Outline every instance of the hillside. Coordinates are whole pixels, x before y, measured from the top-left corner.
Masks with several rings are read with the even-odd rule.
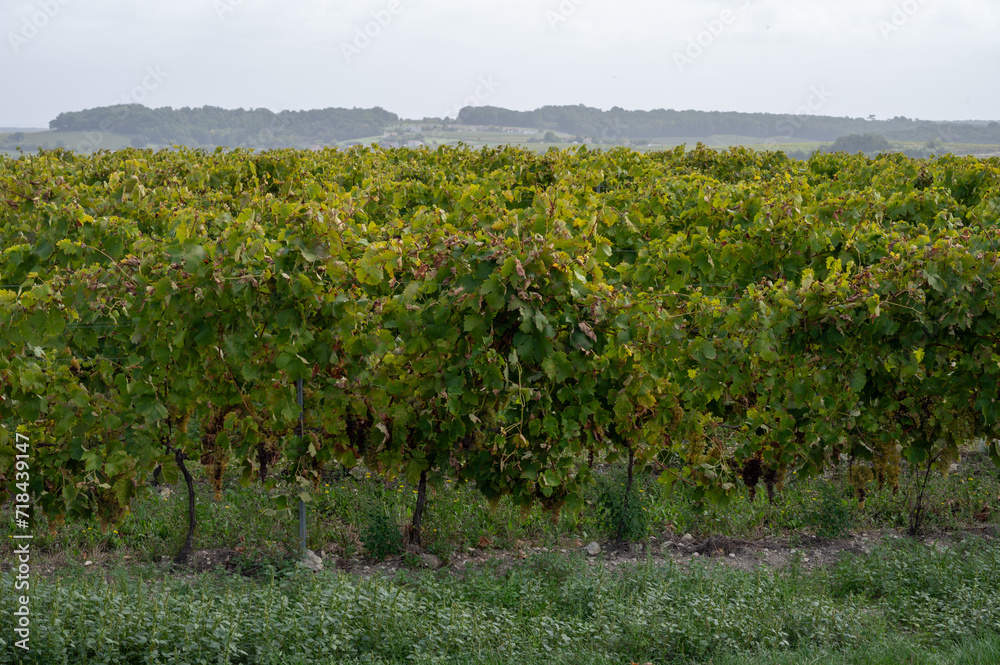
[[[0,130],[0,151],[49,149],[61,147],[85,153],[128,146],[160,148],[176,145],[209,149],[220,147],[254,149],[344,147],[359,144],[389,147],[414,147],[464,144],[474,146],[514,145],[541,151],[575,145],[610,146],[626,145],[642,150],[701,144],[711,147],[743,146],[766,150],[782,150],[791,156],[803,158],[845,136],[874,135],[890,140],[890,149],[918,158],[946,152],[984,157],[1000,154],[1000,124],[994,121],[940,122],[897,117],[883,120],[829,116],[701,111],[600,109],[583,106],[546,106],[533,111],[515,111],[491,106],[465,107],[452,118],[404,119],[384,109],[332,108],[318,110],[273,112],[266,109],[179,108],[149,108],[136,103],[62,113],[50,122],[49,131]]]

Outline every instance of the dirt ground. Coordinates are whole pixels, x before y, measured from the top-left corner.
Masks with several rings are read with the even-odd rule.
[[[469,549],[445,559],[416,550],[378,562],[359,557],[341,558],[334,552],[317,552],[323,569],[344,571],[363,577],[375,575],[394,576],[397,572],[418,567],[449,570],[457,574],[492,563],[512,567],[531,556],[543,554],[585,554],[589,566],[603,566],[611,572],[622,566],[647,563],[661,564],[669,560],[683,567],[700,562],[708,562],[749,571],[762,567],[778,570],[794,563],[803,571],[830,566],[848,554],[866,555],[884,541],[908,538],[896,530],[856,532],[849,539],[821,540],[806,534],[796,534],[786,538],[749,541],[718,536],[698,538],[688,535],[663,534],[643,544],[602,543],[597,550],[594,544],[571,539],[555,547],[536,547],[528,544],[513,550]],[[244,553],[226,549],[198,550],[186,566],[175,566],[166,556],[160,562],[161,569],[181,575],[209,571],[221,567],[237,574],[255,574],[254,566],[246,567]],[[1000,529],[987,527],[977,530],[927,535],[920,539],[926,546],[944,549],[961,543],[973,535],[989,540],[1000,540]],[[111,552],[94,552],[83,561],[84,566],[95,571],[139,562],[134,555]],[[44,554],[33,557],[33,571],[48,576],[81,563],[62,554]],[[0,569],[6,572],[11,568],[9,562],[2,562]]]
[[[660,564],[670,560],[683,567],[705,561],[749,571],[763,566],[773,569],[780,569],[794,562],[804,571],[832,565],[847,554],[867,555],[881,542],[908,537],[892,530],[858,532],[849,538],[823,541],[808,535],[796,535],[789,538],[749,541],[716,536],[701,538],[667,535],[651,538],[648,543],[627,545],[603,544],[597,554],[586,553],[588,564],[614,570],[621,566],[650,562]],[[426,555],[419,557],[422,566],[433,568],[446,568],[458,573],[470,566],[479,567],[493,560],[513,566],[529,556],[547,553],[567,554],[586,551],[586,545],[577,539],[553,548],[526,546],[518,550],[506,551],[470,549],[445,561]],[[367,577],[376,574],[391,575],[409,567],[406,556],[393,557],[379,563],[357,559],[337,559],[335,555],[326,555],[324,565]],[[929,535],[920,539],[926,546],[944,549],[961,543],[973,535],[994,541],[1000,535],[996,529],[986,529]]]

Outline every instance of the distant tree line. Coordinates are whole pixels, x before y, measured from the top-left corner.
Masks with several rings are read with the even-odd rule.
[[[977,143],[1000,144],[1000,124],[993,122],[935,122],[915,120],[900,116],[887,120],[811,115],[661,110],[631,111],[616,107],[608,111],[581,105],[571,106],[545,106],[533,111],[514,111],[491,106],[464,107],[456,118],[460,124],[535,128],[609,140],[624,139],[682,137],[703,137],[711,135],[729,135],[781,139],[800,139],[814,141],[833,141],[842,136],[856,134],[879,134],[893,140],[924,142],[939,139],[949,143]]]
[[[458,113],[458,124],[492,127],[519,127],[589,138],[599,143],[642,144],[659,139],[695,139],[719,134],[767,139],[780,143],[797,140],[831,142],[845,136],[878,135],[893,140],[928,144],[935,143],[1000,144],[1000,125],[996,122],[936,122],[916,120],[900,116],[888,120],[810,115],[662,110],[630,111],[616,106],[608,111],[581,105],[569,106],[547,106],[531,111],[515,111],[491,106],[465,107]],[[287,147],[304,148],[383,135],[387,128],[407,120],[381,108],[362,109],[330,108],[318,110],[273,112],[266,109],[226,109],[209,106],[197,108],[149,108],[136,104],[104,107],[63,113],[50,122],[50,129],[127,135],[134,146],[178,144],[192,146],[221,146],[263,149]],[[451,120],[424,118],[422,124],[449,124]]]
[[[318,110],[273,112],[267,109],[231,110],[210,106],[176,109],[165,107],[153,109],[136,104],[94,108],[77,112],[62,113],[49,123],[50,129],[61,131],[83,131],[132,135],[136,145],[147,142],[156,144],[209,145],[259,148],[298,147],[302,148],[373,136],[381,135],[387,125],[400,121],[398,116],[381,108],[363,109],[330,108]]]

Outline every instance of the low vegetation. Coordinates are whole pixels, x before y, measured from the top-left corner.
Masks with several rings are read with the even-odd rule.
[[[996,549],[974,540],[945,553],[915,543],[881,548],[870,561],[847,558],[833,569],[807,573],[794,565],[782,570],[735,571],[712,566],[641,563],[613,573],[587,563],[582,556],[534,555],[516,568],[494,563],[458,574],[421,572],[394,577],[272,571],[254,580],[213,575],[192,579],[166,577],[149,567],[101,574],[72,570],[39,586],[36,599],[38,637],[30,660],[13,661],[8,649],[0,662],[69,663],[398,663],[402,662],[541,663],[705,662],[717,658],[802,660],[799,655],[878,652],[892,646],[898,663],[900,653],[948,654],[959,648],[979,655],[981,662],[1000,653],[1000,558]]]
[[[0,163],[0,501],[12,499],[17,534],[38,533],[32,553],[50,557],[51,574],[35,590],[49,662],[156,661],[266,662],[270,659],[462,659],[684,661],[739,653],[877,648],[885,641],[989,646],[995,621],[992,564],[1000,441],[1000,262],[996,218],[1000,169],[988,159],[817,154],[804,161],[746,150],[534,152],[506,147],[493,149],[274,151],[126,150],[84,156],[62,149]],[[899,592],[879,586],[890,574],[831,576],[838,567],[890,561],[897,530],[914,538],[900,562]],[[327,563],[318,579],[299,571],[293,511],[308,502],[310,547]],[[485,602],[462,587],[484,570],[484,584],[527,575],[507,602]],[[425,584],[394,573],[420,565],[455,576]],[[218,567],[235,575],[228,591],[188,572]],[[180,566],[156,586],[145,586],[143,566],[171,566]],[[377,579],[382,586],[332,574],[334,566]],[[260,614],[260,603],[280,608],[280,625]],[[79,600],[92,619],[62,617]],[[709,557],[741,569],[699,568]],[[82,586],[97,572],[118,582]],[[642,564],[648,583],[629,577]],[[555,562],[531,569],[541,554]]]
[[[218,501],[208,478],[198,477],[199,550],[223,550],[225,564],[202,572],[160,563],[177,549],[186,519],[186,498],[168,486],[153,487],[118,527],[103,534],[97,521],[82,521],[37,534],[47,570],[34,585],[35,640],[29,659],[0,648],[0,663],[398,663],[601,663],[798,662],[991,662],[1000,652],[1000,554],[992,521],[982,522],[984,507],[1000,502],[1000,476],[984,454],[967,451],[954,473],[930,481],[928,525],[935,537],[917,540],[890,537],[907,523],[907,495],[917,486],[917,475],[904,473],[899,492],[874,490],[860,508],[845,475],[791,482],[772,502],[740,493],[727,507],[700,506],[682,487],[669,492],[647,471],[638,472],[629,509],[623,507],[625,468],[604,468],[580,513],[563,512],[556,520],[538,508],[525,513],[504,499],[493,509],[468,485],[430,490],[424,543],[446,566],[431,572],[404,542],[403,528],[415,488],[404,483],[385,483],[359,469],[330,479],[308,510],[309,546],[325,555],[326,570],[317,574],[298,567],[296,521],[268,511],[271,503],[262,492],[245,490],[228,474]],[[748,543],[735,560],[726,556],[676,556],[670,542],[689,532],[698,544],[722,537]],[[0,582],[0,640],[11,635],[12,579],[8,571]],[[637,509],[643,515],[626,520],[629,539],[645,547],[639,554],[616,542],[619,526],[611,517]],[[837,554],[835,564],[816,566],[808,557],[819,546]],[[850,546],[859,535],[886,536],[866,554]],[[781,566],[769,566],[760,551],[765,545],[788,553]],[[591,558],[581,546],[598,540],[606,552]],[[12,546],[3,542],[1,559],[9,560]]]

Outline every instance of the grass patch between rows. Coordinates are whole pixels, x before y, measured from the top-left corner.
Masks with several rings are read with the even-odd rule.
[[[271,571],[260,580],[217,573],[176,577],[149,566],[93,571],[77,566],[33,585],[33,637],[30,655],[11,648],[14,600],[10,573],[2,576],[0,604],[0,663],[63,663],[104,665],[142,663],[436,663],[578,663],[797,662],[800,654],[827,654],[833,659],[864,653],[864,659],[841,662],[936,662],[934,654],[996,654],[1000,629],[1000,548],[974,538],[963,545],[945,549],[909,542],[884,546],[869,556],[847,557],[833,568],[804,573],[799,569],[740,571],[706,562],[688,567],[648,562],[611,572],[581,556],[538,555],[516,565],[500,560],[459,573],[405,571],[396,576],[359,577],[341,572]],[[891,654],[914,653],[914,660],[885,660]]]

